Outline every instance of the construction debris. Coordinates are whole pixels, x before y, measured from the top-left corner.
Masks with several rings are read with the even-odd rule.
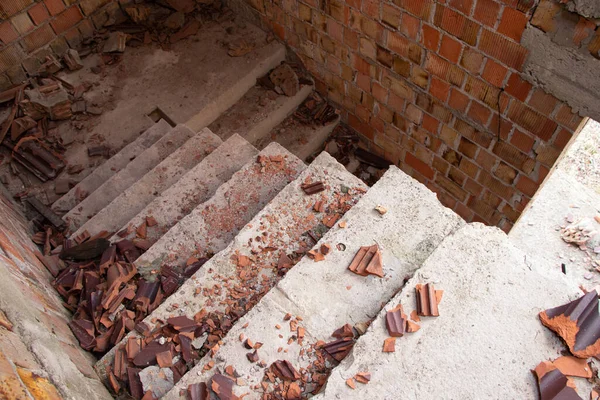
[[[391,338],[386,338],[384,341],[383,348],[383,352],[395,352],[395,344],[396,338],[394,337],[389,337]]]
[[[404,335],[406,320],[403,315],[403,312],[401,306],[398,309],[386,312],[386,325],[388,333],[391,337],[401,337]]]
[[[105,53],[123,53],[125,50],[127,39],[127,34],[120,32],[112,32],[107,39],[104,44],[103,51]]]
[[[387,213],[387,209],[381,205],[377,205],[375,208],[376,211],[381,215],[383,215]]]
[[[228,55],[232,57],[240,57],[245,55],[253,51],[255,47],[255,44],[248,41],[244,39],[238,39],[229,44],[228,49]]]
[[[313,92],[300,106],[294,113],[294,117],[300,122],[306,125],[317,125],[321,126],[326,125],[336,120],[338,116],[336,109],[332,106],[316,92]]]
[[[297,94],[300,89],[300,85],[298,76],[290,66],[289,64],[284,63],[279,66],[271,71],[269,75],[271,81],[275,87],[275,91],[281,94],[285,94],[286,96],[291,97]]]
[[[318,193],[325,190],[325,186],[324,186],[323,182],[315,182],[313,183],[304,183],[301,185],[301,189],[308,195],[310,195]]]
[[[587,359],[583,359],[571,356],[562,356],[551,362],[555,367],[565,375],[569,376],[587,378],[592,378],[593,372],[589,364]]]
[[[439,303],[437,291],[434,288],[433,284],[425,284],[427,285],[418,284],[415,286],[416,298],[416,311],[419,316],[439,316],[438,305]],[[441,293],[439,296],[441,297]]]
[[[69,70],[74,71],[83,68],[83,64],[79,55],[78,51],[74,49],[68,49],[65,53],[63,57],[63,59]]]
[[[541,400],[583,400],[576,392],[574,383],[557,369],[551,362],[542,362],[536,367],[534,371],[537,377]]]
[[[580,298],[576,300],[558,307],[542,311],[539,315],[542,324],[553,331],[564,340],[573,355],[580,358],[586,358],[595,356],[600,354],[600,315],[598,311],[598,294],[594,289]]]
[[[381,255],[378,244],[375,244],[371,246],[362,246],[357,253],[348,267],[349,270],[361,276],[374,275],[380,277],[384,276],[383,272]]]
[[[371,373],[369,372],[358,372],[354,377],[354,379],[358,382],[363,384],[367,384],[371,379]]]

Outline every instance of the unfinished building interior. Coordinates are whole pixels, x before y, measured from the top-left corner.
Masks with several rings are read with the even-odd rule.
[[[393,399],[600,399],[600,312],[600,123],[600,1],[577,0],[0,0],[0,399]]]

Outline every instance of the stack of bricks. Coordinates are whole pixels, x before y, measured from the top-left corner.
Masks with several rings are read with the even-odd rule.
[[[529,51],[520,44],[524,29],[538,29],[530,24],[534,9],[535,0],[309,0],[291,1],[245,0],[258,12],[261,22],[292,47],[318,82],[318,89],[341,107],[347,122],[367,139],[371,150],[385,157],[437,193],[441,202],[469,221],[480,221],[509,231],[583,120],[567,105],[524,79],[523,68]]]
[[[0,0],[0,91],[26,80],[26,73],[30,75],[36,75],[49,54],[59,58],[70,48],[78,49],[83,39],[93,35],[95,29],[100,29],[107,21],[111,12],[116,12],[119,8],[118,0]]]
[[[23,220],[16,207],[4,195],[0,194],[0,272],[3,280],[0,292],[0,399],[59,399],[65,397],[63,392],[54,385],[56,374],[68,373],[69,368],[82,374],[80,379],[72,373],[70,377],[74,383],[87,384],[91,380],[99,380],[93,369],[93,359],[83,351],[67,325],[70,319],[57,294],[51,285],[52,277],[40,261],[41,256],[36,246],[30,239],[30,235]],[[49,367],[60,363],[60,373]]]

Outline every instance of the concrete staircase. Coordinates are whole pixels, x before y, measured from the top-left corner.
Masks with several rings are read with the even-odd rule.
[[[279,379],[267,379],[270,365],[279,360],[289,361],[302,376],[302,397],[316,396],[329,399],[368,398],[530,398],[535,391],[535,380],[528,370],[559,353],[562,344],[537,321],[537,312],[577,297],[577,288],[529,263],[500,230],[466,222],[442,205],[431,191],[393,166],[371,189],[323,151],[308,166],[302,161],[318,148],[333,125],[319,129],[304,147],[277,128],[313,89],[309,85],[293,98],[278,100],[265,115],[259,115],[232,129],[246,99],[257,97],[249,83],[266,71],[257,67],[240,82],[232,83],[227,113],[223,97],[186,123],[171,127],[162,120],[106,162],[52,206],[55,211],[63,212],[74,236],[108,234],[113,242],[136,239],[142,226],[150,247],[134,263],[143,279],[152,281],[162,266],[184,267],[192,260],[209,259],[143,321],[149,329],[162,328],[168,318],[182,316],[227,315],[231,323],[216,334],[205,335],[202,357],[186,366],[186,371],[163,398],[186,399],[188,385],[205,382],[233,367],[236,374],[234,393],[247,399],[289,398],[277,390],[290,388]],[[388,336],[385,327],[385,312],[401,303],[408,315],[415,305],[414,286],[420,283],[432,283],[444,292],[438,318],[423,318],[420,331],[397,338],[395,353],[382,353],[383,342]],[[362,334],[345,360],[323,359],[322,344],[333,341],[332,332],[348,323]],[[379,245],[382,257],[384,277],[355,275],[347,268],[361,246]],[[105,384],[117,350],[141,335],[133,329],[98,362],[95,369]],[[345,382],[358,372],[371,372],[371,383],[351,389]],[[263,344],[257,351],[259,362],[251,362],[241,336]],[[275,46],[272,54],[265,54],[265,66],[281,62],[281,49]],[[307,195],[305,184],[321,182],[324,190]],[[375,211],[379,205],[388,212]]]

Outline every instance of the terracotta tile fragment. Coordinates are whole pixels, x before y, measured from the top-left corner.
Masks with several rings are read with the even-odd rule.
[[[302,394],[300,386],[297,383],[293,382],[289,385],[286,396],[286,400],[299,400],[302,398]]]
[[[348,378],[346,381],[346,385],[350,387],[352,390],[356,389],[356,387],[355,382],[353,378]]]
[[[325,202],[323,201],[318,201],[314,204],[313,209],[314,211],[319,212],[324,212],[325,210]]]
[[[12,331],[13,327],[13,325],[6,315],[1,309],[0,311],[0,325],[10,331]]]
[[[345,324],[345,325],[338,329],[333,332],[331,336],[337,338],[353,338],[354,334],[352,326],[349,324]]]
[[[407,321],[407,325],[406,330],[407,333],[413,333],[419,330],[420,328],[421,327],[417,324],[411,321]]]
[[[322,244],[320,248],[320,252],[324,255],[327,255],[331,250],[331,246],[328,244]]]
[[[281,379],[285,381],[292,381],[300,379],[300,375],[290,362],[286,360],[278,360],[271,364],[271,372]]]
[[[421,316],[439,316],[437,299],[435,291],[433,284],[427,284],[423,285],[418,283],[415,287],[417,304],[416,306],[417,314]]]
[[[555,308],[546,310],[540,313],[539,317],[543,325],[547,327],[559,335],[565,342],[574,356],[581,358],[587,358],[600,354],[600,315],[598,311],[598,295],[596,291],[592,290],[577,300]]]
[[[416,310],[412,310],[414,311],[411,311],[410,316],[411,320],[416,322],[420,322],[421,320]]]
[[[363,384],[367,384],[371,379],[371,373],[369,372],[358,372],[354,377],[354,379],[358,382]]]
[[[153,216],[149,216],[147,217],[146,218],[146,224],[148,227],[152,227],[157,225],[158,223],[154,217]]]
[[[573,386],[573,382],[571,381],[550,362],[544,361],[537,366],[534,371],[537,377],[540,395],[540,400],[583,400],[577,393]]]
[[[144,239],[146,239],[147,235],[147,224],[148,223],[144,222],[136,229],[136,233],[137,237]]]
[[[330,342],[326,343],[322,348],[325,352],[338,361],[342,361],[345,357],[350,351],[355,343],[353,338],[346,337]]]
[[[157,354],[156,357],[159,367],[164,368],[170,367],[173,366],[172,359],[173,357],[171,351],[167,350],[169,351],[162,352]]]
[[[364,276],[371,274],[381,277],[383,277],[382,264],[380,251],[378,245],[375,244],[371,246],[362,246],[357,253],[348,268],[351,271],[359,275]]]
[[[386,327],[390,336],[395,337],[402,337],[404,333],[405,329],[406,320],[402,316],[402,311],[399,310],[395,311],[388,311],[386,314]]]
[[[383,352],[395,352],[395,342],[396,338],[394,337],[389,337],[391,338],[386,338],[384,341],[383,348]]]
[[[341,217],[341,215],[339,214],[332,214],[325,216],[322,220],[322,222],[326,227],[331,228],[335,225],[335,224]]]
[[[256,363],[259,359],[259,356],[256,349],[254,352],[250,352],[246,354],[247,359],[252,363]]]
[[[209,384],[212,391],[216,394],[218,399],[225,400],[231,400],[236,398],[233,393],[233,389],[234,381],[230,378],[225,375],[220,374],[216,373],[211,379]]]
[[[325,186],[324,186],[323,182],[317,182],[313,183],[305,183],[301,185],[302,190],[306,193],[304,194],[310,195],[318,193],[325,190]]]
[[[581,359],[576,357],[570,356],[563,356],[558,358],[552,362],[554,366],[566,376],[570,376],[588,378],[592,378],[592,370],[589,365],[586,359]]]
[[[340,221],[338,224],[339,227],[343,229],[347,227],[347,222],[345,221]]]

